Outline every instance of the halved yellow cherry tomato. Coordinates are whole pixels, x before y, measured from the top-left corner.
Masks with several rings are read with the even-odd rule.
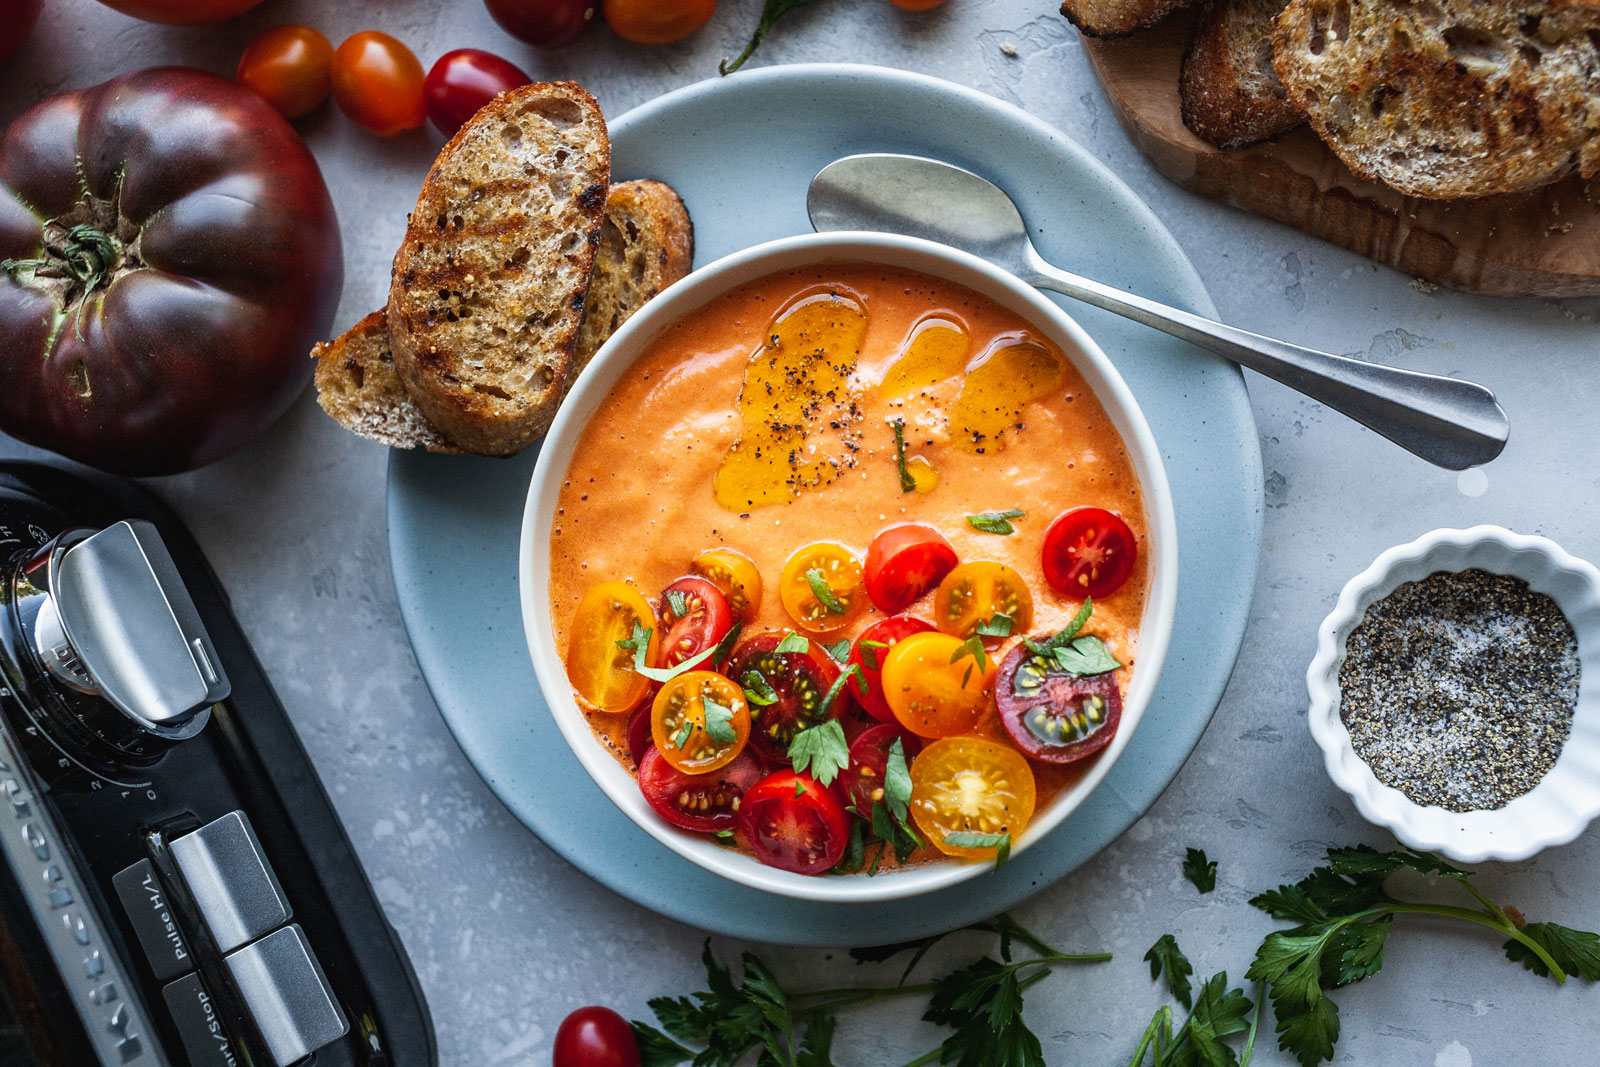
[[[923,749],[911,765],[912,793],[910,808],[914,821],[930,843],[946,854],[970,858],[993,858],[998,846],[975,848],[946,842],[952,834],[1007,834],[1013,845],[1033,814],[1036,797],[1034,777],[1026,759],[1011,747],[976,737],[951,737],[934,742]]]
[[[795,551],[785,564],[780,581],[780,596],[785,609],[799,628],[814,634],[833,633],[850,625],[870,604],[863,582],[862,562],[847,548],[834,542],[814,542]]]
[[[627,712],[649,694],[650,680],[633,671],[634,651],[619,647],[618,642],[632,639],[636,624],[652,631],[646,654],[646,665],[657,664],[658,629],[652,608],[640,593],[621,581],[605,581],[590,588],[579,603],[570,628],[566,663],[569,680],[581,705],[592,710],[613,713]]]
[[[1022,576],[1008,565],[993,561],[975,561],[959,565],[943,579],[935,595],[933,623],[942,631],[963,638],[971,635],[979,624],[989,621],[997,614],[1004,614],[1011,619],[1011,634],[1022,634],[1031,630],[1033,622],[1033,600]]]
[[[690,566],[691,573],[709,580],[724,593],[737,620],[746,623],[753,622],[759,612],[763,589],[761,575],[754,561],[744,554],[732,548],[719,547],[704,551],[695,557]]]
[[[744,748],[749,738],[751,722],[747,703],[740,686],[722,675],[709,671],[690,671],[666,682],[656,697],[651,712],[651,734],[658,752],[674,768],[692,774],[703,774],[719,769],[734,760]]]
[[[883,658],[881,677],[884,698],[900,724],[917,735],[930,738],[947,737],[969,731],[992,700],[993,681],[997,668],[992,656],[982,655],[983,664],[961,639],[937,631],[910,635],[893,646]]]

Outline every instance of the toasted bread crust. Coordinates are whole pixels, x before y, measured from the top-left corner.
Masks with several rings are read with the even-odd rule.
[[[1292,103],[1272,67],[1274,20],[1284,7],[1284,0],[1214,0],[1203,14],[1183,65],[1179,83],[1182,120],[1197,136],[1220,148],[1238,148],[1272,138],[1300,124],[1304,119]]]
[[[431,422],[461,447],[484,454],[507,456],[543,436],[567,384],[596,252],[609,179],[610,149],[603,118],[595,100],[577,84],[537,83],[501,95],[464,125],[444,148],[425,181],[395,262],[386,317],[396,365],[408,393]]]
[[[371,313],[334,340],[318,343],[310,353],[317,363],[314,375],[319,405],[337,421],[354,432],[394,448],[422,448],[435,453],[456,453],[462,451],[428,420],[407,393],[394,366],[384,311]]]
[[[1525,191],[1577,172],[1588,178],[1600,170],[1600,0],[1542,0],[1513,4],[1474,0],[1430,0],[1408,5],[1392,0],[1292,0],[1278,20],[1274,36],[1274,65],[1292,101],[1345,164],[1359,176],[1387,184],[1405,194],[1432,199],[1459,199]]]
[[[1063,0],[1060,12],[1085,35],[1098,38],[1111,38],[1122,37],[1153,25],[1175,11],[1192,5],[1197,0]]]

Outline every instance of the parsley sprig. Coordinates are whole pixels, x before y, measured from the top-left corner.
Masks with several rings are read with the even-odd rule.
[[[665,683],[695,668],[715,654],[721,645],[709,647],[671,668],[654,668],[647,665],[646,660],[653,629],[635,621],[631,638],[616,641],[618,648],[632,651],[634,655],[632,670],[654,681]]]
[[[1211,893],[1215,888],[1218,863],[1209,859],[1203,850],[1189,847],[1182,865],[1182,872],[1201,894]]]
[[[891,422],[895,446],[896,462],[902,493],[913,492],[916,488],[916,483],[907,466],[904,436],[904,419],[896,418]]]
[[[1025,517],[1025,511],[1014,509],[1008,509],[1001,511],[985,512],[966,516],[966,521],[972,528],[981,532],[1005,536],[1015,533],[1015,528],[1010,520]]]

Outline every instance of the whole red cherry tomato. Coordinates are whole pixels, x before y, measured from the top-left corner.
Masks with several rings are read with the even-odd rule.
[[[0,273],[0,431],[117,474],[172,474],[212,462],[255,437],[290,406],[310,378],[309,346],[327,335],[343,283],[338,221],[315,160],[293,128],[255,93],[211,73],[173,67],[144,70],[44,100],[14,120],[0,143],[0,260],[14,260],[13,269]]]
[[[497,22],[511,35],[538,47],[555,48],[575,42],[593,19],[599,0],[486,0],[487,9]]]
[[[356,123],[381,136],[391,137],[421,128],[426,118],[423,96],[424,71],[413,52],[399,40],[379,31],[365,31],[348,37],[334,54],[331,90],[340,108]]]
[[[258,5],[262,0],[100,0],[103,4],[130,16],[148,21],[172,25],[193,25],[214,22],[233,17]]]
[[[942,581],[957,566],[958,557],[951,543],[930,524],[906,521],[887,527],[876,536],[869,547],[865,565],[865,581],[872,603],[886,614],[892,615],[903,611]]]
[[[588,1006],[576,1010],[569,1014],[558,1029],[554,1042],[553,1067],[640,1067],[641,1059],[637,1041],[627,1022],[616,1012],[601,1006]]]
[[[43,6],[43,0],[12,0],[4,14],[4,19],[0,23],[0,61],[7,59],[18,51],[32,32]]]
[[[259,94],[281,114],[290,119],[306,114],[321,104],[329,95],[334,51],[326,36],[308,26],[289,24],[268,29],[252,41],[240,58],[235,79]]]
[[[423,89],[426,111],[433,124],[448,137],[452,135],[480,109],[501,93],[531,83],[531,78],[512,63],[486,51],[466,48],[447,52],[434,63],[425,80]]]
[[[1137,557],[1137,542],[1126,522],[1112,512],[1096,507],[1078,507],[1060,514],[1046,530],[1042,552],[1045,577],[1054,590],[1065,597],[1102,599],[1115,593],[1131,576]]]
[[[614,32],[625,39],[639,44],[662,45],[676,42],[692,34],[709,20],[715,9],[715,0],[604,0],[603,15]]]

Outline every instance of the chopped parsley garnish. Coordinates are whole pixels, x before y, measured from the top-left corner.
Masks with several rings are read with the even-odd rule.
[[[717,701],[709,692],[702,690],[701,697],[704,716],[704,728],[708,736],[715,742],[725,745],[736,743],[737,736],[731,722],[733,715],[733,708]]]
[[[828,584],[825,576],[819,568],[811,568],[806,571],[806,579],[815,599],[831,614],[842,615],[846,613],[846,607],[841,603]]]
[[[1010,616],[1003,613],[997,613],[989,619],[979,622],[974,629],[974,633],[979,636],[1000,637],[1010,636],[1013,630],[1014,621]]]
[[[682,752],[685,747],[694,730],[695,725],[692,721],[685,720],[680,727],[672,739],[675,748]]]
[[[895,818],[886,800],[874,803],[871,815],[871,826],[874,836],[887,844],[893,849],[897,862],[905,862],[915,851],[923,846],[923,841],[906,820]]]
[[[1013,508],[1002,511],[981,513],[967,516],[966,520],[971,527],[981,532],[1000,535],[1011,535],[1016,531],[1010,520],[1025,517],[1025,512]]]
[[[744,672],[739,680],[748,703],[761,707],[769,706],[778,702],[778,695],[761,672],[755,669],[749,669]]]
[[[788,753],[796,772],[808,771],[823,786],[831,785],[837,776],[849,763],[849,746],[840,723],[834,718],[796,733],[789,746]]]
[[[904,433],[904,419],[897,418],[892,421],[896,455],[896,461],[902,492],[913,492],[916,488],[916,483],[907,466],[905,450]]]
[[[845,639],[825,647],[830,657],[836,662],[842,664],[848,659],[851,645],[849,640]]]
[[[895,820],[904,824],[912,791],[912,782],[904,752],[902,740],[897,738],[889,750],[884,779],[884,800]]]
[[[858,691],[864,696],[868,690],[867,683],[859,665],[850,665],[835,679],[826,692],[821,703],[822,714],[827,714],[834,705],[839,695],[850,680],[854,678]]]
[[[810,649],[809,640],[800,634],[793,632],[788,632],[774,649],[774,653],[807,653]]]
[[[729,630],[717,644],[713,653],[712,662],[714,667],[720,668],[727,659],[739,639],[743,626],[742,622],[735,622]]]
[[[1065,627],[1043,642],[1024,641],[1029,650],[1037,655],[1048,655],[1056,648],[1066,645],[1073,640],[1086,624],[1092,614],[1093,600],[1086,597],[1082,605]]]
[[[1215,887],[1218,862],[1209,860],[1204,850],[1189,847],[1186,851],[1186,856],[1182,866],[1182,873],[1202,894],[1212,892]]]
[[[1011,835],[1007,833],[994,833],[990,834],[962,831],[944,835],[943,844],[956,848],[977,849],[996,848],[996,858],[995,869],[997,870],[1008,861],[1011,847]]]
[[[952,665],[969,656],[973,659],[977,667],[982,670],[986,670],[988,665],[987,653],[980,637],[975,634],[966,639],[952,655],[949,661]],[[963,687],[967,684],[964,678]]]
[[[858,642],[861,650],[863,664],[870,670],[877,671],[882,670],[877,651],[891,647],[890,643],[873,640],[862,640]]]
[[[1055,647],[1051,652],[1057,665],[1063,670],[1076,675],[1084,676],[1106,673],[1122,666],[1099,637],[1089,635],[1076,638],[1068,645]]]
[[[634,672],[654,681],[665,683],[693,669],[713,656],[717,646],[705,649],[672,668],[653,668],[648,666],[645,661],[653,630],[635,620],[632,638],[619,640],[615,643],[620,648],[633,651],[635,657],[631,668]]]
[[[668,589],[665,593],[665,598],[670,611],[674,618],[681,619],[688,614],[688,605],[687,598],[681,590]]]

